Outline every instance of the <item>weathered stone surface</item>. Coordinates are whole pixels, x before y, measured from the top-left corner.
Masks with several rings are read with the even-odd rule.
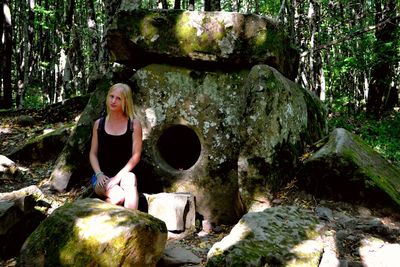
[[[153,216],[165,222],[166,226],[169,231],[177,231],[194,230],[195,226],[195,203],[194,196],[189,193],[159,193],[157,194],[144,194],[147,200],[148,206],[148,213]]]
[[[35,120],[32,116],[26,115],[22,115],[17,118],[17,124],[18,124],[23,127],[32,126],[35,124]]]
[[[252,14],[244,14],[229,12],[208,12],[173,10],[137,10],[128,7],[127,10],[120,9],[114,17],[113,22],[106,32],[106,41],[113,60],[126,65],[137,68],[153,63],[168,63],[174,65],[184,65],[188,67],[192,66],[225,69],[249,66],[260,64],[267,64],[276,68],[289,78],[293,79],[297,73],[298,59],[298,54],[285,34],[283,29],[276,20]]]
[[[191,192],[196,198],[196,211],[212,223],[235,223],[241,216],[244,210],[241,200],[250,201],[255,193],[255,187],[264,193],[272,188],[282,184],[290,175],[289,170],[294,168],[305,144],[318,140],[325,131],[324,109],[321,104],[306,91],[284,77],[277,70],[265,65],[258,65],[249,70],[225,72],[201,72],[196,70],[166,65],[153,64],[139,70],[133,78],[135,85],[135,99],[142,112],[142,124],[144,132],[144,141],[142,162],[148,172],[138,176],[149,183],[149,187],[160,186],[160,191],[179,192]],[[241,197],[239,197],[239,181],[240,183]]]
[[[134,80],[137,85],[135,89],[135,99],[143,114],[142,123],[144,135],[144,141],[142,157],[142,163],[149,172],[138,176],[149,182],[149,187],[161,186],[160,191],[175,192],[190,192],[196,197],[196,211],[211,221],[222,223],[235,223],[241,216],[244,211],[239,198],[238,189],[237,162],[240,137],[239,131],[246,98],[243,87],[248,71],[227,73],[217,72],[200,72],[189,69],[165,65],[150,65],[138,71],[134,76]]]
[[[194,254],[190,251],[181,247],[179,245],[171,244],[170,244],[166,246],[166,248],[164,254],[161,259],[157,265],[157,267],[183,266],[192,266],[197,264],[197,265],[201,263],[201,259]]]
[[[46,216],[45,212],[48,207],[44,207],[43,203],[38,206],[39,200],[42,200],[42,193],[35,185],[21,190],[8,193],[0,193],[0,258],[4,259],[8,259],[16,256],[25,240],[44,219]]]
[[[336,210],[331,211],[332,216],[330,221],[325,220],[321,221],[324,225],[321,229],[321,237],[324,243],[324,252],[320,262],[320,267],[342,266],[367,266],[371,267],[398,266],[397,260],[400,247],[399,243],[400,231],[399,225],[395,223],[387,223],[386,219],[371,216],[371,211],[364,207],[358,207],[357,214],[350,214],[341,207]],[[326,211],[330,209],[323,207]],[[391,212],[395,213],[395,209]]]
[[[97,199],[82,199],[63,206],[54,211],[31,235],[22,247],[18,262],[19,266],[155,266],[163,253],[167,237],[167,231],[165,223],[148,214],[109,204]]]
[[[383,267],[387,266],[390,267],[394,267],[399,265],[398,259],[398,255],[400,255],[400,244],[391,244],[380,239],[375,237],[370,236],[361,241],[360,247],[359,249],[360,257],[363,263],[363,266],[368,267]]]
[[[245,85],[246,99],[241,101],[247,107],[241,117],[240,130],[241,136],[240,153],[238,159],[238,167],[242,198],[250,205],[251,200],[260,196],[266,196],[270,192],[282,186],[292,178],[298,164],[298,159],[303,152],[306,145],[313,143],[327,134],[326,111],[322,103],[308,91],[287,79],[271,67],[264,65],[259,65],[252,68]]]
[[[323,250],[323,245],[317,231],[318,227],[318,221],[311,211],[303,210],[295,207],[285,206],[266,209],[262,212],[247,213],[232,229],[229,235],[213,245],[207,256],[207,266],[304,266],[317,267]]]
[[[400,206],[400,170],[388,162],[358,137],[344,129],[340,128],[333,130],[325,145],[304,162],[304,166],[298,177],[301,185],[308,190],[319,196],[326,196],[335,198],[348,200],[353,199],[374,201],[375,202],[388,200],[388,196],[396,203]]]
[[[3,155],[0,155],[0,178],[1,180],[1,176],[6,173],[13,174],[17,171],[17,166],[14,161],[13,161],[7,157]]]

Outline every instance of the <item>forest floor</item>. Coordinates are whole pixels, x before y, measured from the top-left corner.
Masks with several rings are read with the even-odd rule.
[[[44,109],[36,110],[0,111],[0,155],[7,155],[17,146],[23,145],[23,143],[36,136],[41,134],[48,129],[53,129],[61,127],[66,124],[77,121],[87,102],[87,98],[78,98],[68,103],[54,105]],[[275,199],[270,203],[261,203],[265,208],[276,205],[293,205],[314,210],[318,206],[322,205],[336,211],[340,211],[353,216],[360,216],[361,213],[367,213],[369,217],[376,217],[380,219],[382,223],[392,228],[400,229],[400,216],[399,209],[394,207],[384,207],[380,206],[372,207],[367,207],[360,203],[357,204],[317,199],[313,196],[298,189],[294,183],[290,183],[275,195]],[[228,234],[232,226],[227,226],[221,225],[214,228],[213,232],[206,234],[203,232],[196,232],[185,235],[170,235],[170,240],[189,250],[202,259],[201,267],[205,265],[207,253],[211,246]],[[7,192],[11,192],[32,185],[38,185],[49,178],[53,168],[56,158],[46,162],[16,162],[18,166],[25,168],[27,172],[23,179],[0,178],[0,193]],[[73,199],[76,195],[82,193],[83,188],[81,188],[58,197],[62,199]],[[350,246],[343,255],[348,259],[356,261],[358,256],[353,254],[353,251]],[[0,266],[15,266],[15,259],[4,262],[0,261]]]

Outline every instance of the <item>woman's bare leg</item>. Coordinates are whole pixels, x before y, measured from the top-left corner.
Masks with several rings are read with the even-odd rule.
[[[124,207],[133,209],[137,209],[138,207],[139,196],[138,195],[137,184],[136,175],[130,172],[128,174],[121,179],[120,185],[122,189],[123,189],[125,194],[124,193],[125,198]]]
[[[106,202],[107,202],[118,205],[118,204],[122,204],[124,201],[124,197],[125,193],[123,189],[118,185],[115,185],[108,189],[106,193]]]

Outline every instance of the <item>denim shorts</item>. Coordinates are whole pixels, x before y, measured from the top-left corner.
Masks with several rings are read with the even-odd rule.
[[[93,187],[94,188],[95,188],[97,180],[96,174],[93,174],[91,178],[91,183]]]

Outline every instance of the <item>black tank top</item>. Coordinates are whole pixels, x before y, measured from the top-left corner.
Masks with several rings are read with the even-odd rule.
[[[97,131],[98,135],[98,158],[101,170],[109,177],[115,176],[126,164],[132,155],[132,139],[133,127],[130,119],[128,119],[128,123],[126,132],[121,135],[111,135],[106,133],[105,128],[105,118],[101,117]]]

